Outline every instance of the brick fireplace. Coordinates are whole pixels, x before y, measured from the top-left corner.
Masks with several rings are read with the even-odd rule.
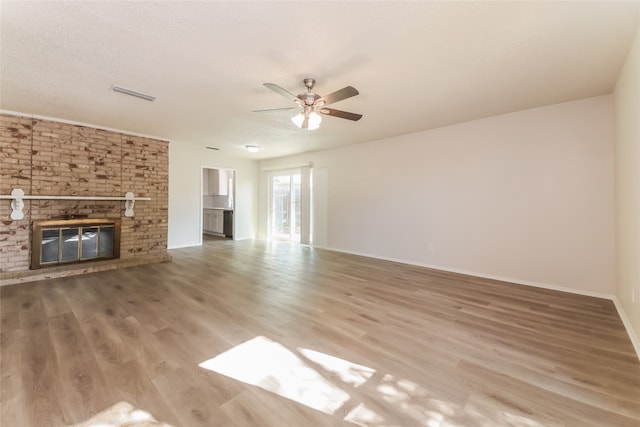
[[[125,206],[122,201],[100,200],[25,200],[24,219],[12,220],[10,202],[0,199],[0,285],[87,272],[105,269],[167,260],[168,176],[168,142],[101,129],[11,114],[0,114],[0,194],[7,195],[15,188],[22,188],[27,195],[42,196],[121,197],[127,192],[150,199],[135,203],[135,217],[124,217]],[[89,219],[114,219],[120,221],[120,258],[92,263],[70,264],[39,270],[31,270],[33,223],[63,217],[79,217]]]

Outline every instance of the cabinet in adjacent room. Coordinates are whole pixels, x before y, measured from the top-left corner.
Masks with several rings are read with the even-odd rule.
[[[212,209],[204,209],[203,214],[203,231],[206,232],[217,233],[222,234],[224,231],[224,215],[222,210]]]

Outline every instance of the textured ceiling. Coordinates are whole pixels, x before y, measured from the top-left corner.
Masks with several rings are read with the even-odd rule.
[[[639,22],[639,2],[167,2],[47,2],[1,1],[0,6],[0,109],[47,116],[165,138],[177,143],[219,147],[226,155],[259,158],[272,157],[403,134],[518,110],[611,93]],[[264,82],[274,82],[294,93],[302,92],[304,77],[316,78],[315,92],[323,95],[351,84],[361,95],[333,104],[336,108],[365,115],[358,123],[326,116],[317,131],[300,131],[290,122],[291,112],[251,113],[252,109],[289,107],[287,100],[262,86]],[[156,102],[148,102],[110,91],[112,84],[156,96]],[[245,144],[260,144],[264,149],[255,155],[244,151]]]

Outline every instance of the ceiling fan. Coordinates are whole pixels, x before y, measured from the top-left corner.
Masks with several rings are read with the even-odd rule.
[[[359,94],[357,90],[350,85],[325,96],[321,96],[312,92],[315,82],[313,78],[307,78],[302,81],[308,91],[296,95],[273,83],[264,83],[263,85],[297,104],[297,107],[256,110],[253,112],[260,112],[284,110],[292,110],[298,108],[303,110],[291,119],[299,128],[313,130],[318,128],[322,119],[321,114],[354,121],[361,119],[363,115],[344,111],[325,107],[326,106]]]

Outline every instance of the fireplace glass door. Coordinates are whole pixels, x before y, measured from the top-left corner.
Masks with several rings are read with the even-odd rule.
[[[91,219],[89,222],[53,221],[46,221],[38,223],[34,223],[32,245],[33,249],[32,256],[32,268],[39,268],[53,265],[101,259],[119,258],[119,220],[110,220],[106,223],[101,223]]]
[[[41,263],[45,264],[55,262],[56,264],[59,260],[59,241],[60,237],[59,229],[43,229],[42,232],[42,250]]]
[[[64,227],[61,231],[61,247],[60,262],[69,262],[78,260],[79,246],[79,240],[78,236],[79,228],[70,228],[64,229]]]
[[[100,229],[100,237],[98,241],[98,247],[100,256],[109,257],[113,257],[114,252],[115,230],[115,226],[102,226]]]
[[[90,227],[82,229],[81,248],[81,258],[83,259],[94,258],[99,256],[98,246],[99,234],[100,228],[96,227]]]

